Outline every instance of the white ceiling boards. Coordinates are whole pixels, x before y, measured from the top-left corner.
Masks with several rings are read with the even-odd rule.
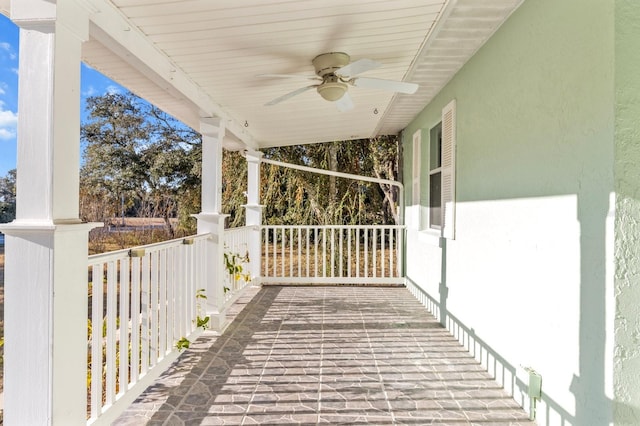
[[[522,0],[321,0],[245,0],[223,1],[199,0],[77,0],[87,8],[92,24],[91,39],[83,48],[84,61],[197,129],[199,116],[217,116],[228,120],[230,132],[250,146],[261,147],[362,138],[397,133],[414,117],[520,4]],[[314,82],[293,78],[264,77],[260,74],[289,74],[315,76],[313,57],[327,52],[346,52],[353,61],[370,59],[381,64],[361,75],[370,78],[416,83],[420,86],[415,94],[405,94],[368,87],[347,87],[354,107],[341,113],[332,102],[322,99],[314,88],[271,106],[265,105],[274,99]]]

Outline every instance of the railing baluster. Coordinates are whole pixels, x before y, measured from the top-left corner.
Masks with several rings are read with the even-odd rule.
[[[348,256],[347,263],[347,276],[350,277],[352,276],[352,245],[351,243],[352,231],[351,229],[347,229],[347,239],[348,237],[347,246],[347,258]]]
[[[322,230],[322,278],[327,277],[327,264],[326,266],[327,260],[327,229],[325,226]]]
[[[149,368],[149,357],[150,335],[150,287],[150,259],[147,253],[142,260],[141,304],[141,329],[140,333],[141,345],[141,365],[140,374],[145,375]]]
[[[175,301],[174,287],[177,280],[177,274],[178,266],[177,261],[178,257],[182,252],[182,246],[178,246],[169,252],[167,258],[167,268],[166,307],[166,328],[163,340],[165,343],[165,347],[163,353],[163,357],[172,350],[173,340],[173,329],[175,309],[177,308]]]
[[[187,334],[187,328],[186,324],[187,320],[187,300],[185,297],[186,291],[190,288],[198,274],[197,268],[198,264],[193,258],[193,253],[192,246],[184,246],[184,257],[181,258],[178,267],[178,277],[181,277],[180,283],[176,287],[176,301],[177,305],[176,314],[176,323],[174,337],[177,339]],[[196,244],[200,244],[199,240]]]
[[[103,362],[102,355],[103,339],[102,332],[103,324],[103,291],[104,263],[92,267],[92,316],[91,361],[91,418],[97,418],[100,414],[102,403],[102,380]]]
[[[262,247],[263,247],[264,255],[263,253],[264,261],[262,267],[262,277],[269,277],[269,243],[268,238],[269,228],[265,227],[262,233],[263,242]]]
[[[309,246],[309,240],[310,240],[309,236],[311,232],[311,228],[306,228],[307,250],[305,256],[307,259],[307,273],[306,277],[310,277],[311,276],[310,272],[311,262],[311,252]]]
[[[404,252],[404,229],[397,229],[397,237],[396,244],[397,260],[396,264],[397,274],[398,278],[402,276],[403,261],[405,253]]]
[[[151,280],[150,287],[151,301],[150,307],[151,309],[150,340],[149,348],[150,364],[151,368],[156,365],[158,357],[158,338],[159,316],[159,307],[158,303],[159,297],[159,253],[155,250],[151,255]]]
[[[336,228],[332,227],[330,228],[331,232],[331,238],[330,249],[331,253],[330,256],[330,260],[331,278],[335,277],[335,229]]]
[[[158,352],[156,356],[156,359],[163,357],[166,352],[166,328],[167,314],[166,310],[167,298],[166,300],[167,292],[167,250],[161,250],[159,253],[159,286],[158,305],[157,309],[159,313],[158,320]]]
[[[377,248],[378,244],[377,233],[377,229],[374,228],[372,231],[372,239],[371,237],[372,245],[372,256],[373,258],[372,263],[373,261],[372,276],[375,278],[377,275]]]
[[[297,227],[297,237],[298,259],[298,275],[296,276],[301,277],[302,275],[302,227]]]
[[[365,278],[369,276],[368,265],[369,265],[368,248],[368,239],[369,231],[368,229],[364,229],[364,276]]]
[[[125,393],[128,387],[129,379],[128,375],[129,369],[129,328],[130,312],[129,308],[130,290],[130,263],[129,258],[123,258],[120,264],[120,291],[119,334],[119,357],[120,361],[119,370],[119,381],[118,394],[121,395]]]
[[[294,228],[292,227],[290,228],[289,229],[289,241],[288,239],[289,245],[289,276],[293,276],[293,254],[294,234]]]
[[[140,258],[137,257],[132,259],[131,307],[131,379],[131,383],[136,383],[138,380],[140,369],[140,359],[139,355],[141,346],[140,343],[140,311],[141,307],[140,302]]]
[[[286,237],[285,232],[286,232],[285,228],[282,228],[281,231],[281,276],[285,276],[285,255]]]
[[[273,228],[273,276],[276,277],[278,276],[277,271],[277,228]]]
[[[318,276],[318,247],[319,243],[318,241],[318,237],[319,231],[318,233],[319,228],[315,227],[317,228],[314,228],[314,237],[315,235],[314,242],[314,277],[317,278]]]
[[[389,229],[389,274],[392,278],[393,277],[395,276],[394,265],[394,257],[395,249],[394,251],[396,238],[395,236],[394,229]]]
[[[386,261],[385,250],[385,237],[386,235],[385,228],[380,229],[381,247],[381,253],[380,257],[381,269],[381,276],[384,277],[385,275],[385,265]]]
[[[343,228],[339,228],[339,254],[338,258],[339,266],[339,277],[343,277],[344,276],[343,269],[344,252],[343,247]]]
[[[116,379],[117,375],[116,364],[116,311],[117,297],[116,260],[107,263],[107,310],[105,319],[106,323],[106,361],[105,376],[106,380],[105,393],[105,405],[112,405],[115,398]]]
[[[361,249],[360,234],[360,230],[359,228],[355,229],[356,252],[356,277],[359,278],[360,276],[360,253]]]

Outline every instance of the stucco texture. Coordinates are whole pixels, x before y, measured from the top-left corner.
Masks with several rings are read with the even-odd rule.
[[[475,335],[516,377],[508,384],[519,401],[526,405],[526,378],[520,366],[531,366],[543,375],[543,397],[537,417],[538,424],[598,425],[613,422],[613,317],[613,228],[614,206],[610,199],[614,189],[614,0],[527,0],[404,131],[405,171],[411,171],[411,134],[423,128],[423,147],[428,146],[428,129],[438,123],[442,107],[455,97],[457,104],[456,236],[443,247],[430,243],[428,232],[408,231],[407,276],[438,302],[443,315],[452,316]],[[421,203],[428,206],[428,179],[423,172]],[[428,153],[424,148],[421,169],[427,171]]]
[[[615,289],[616,298],[614,379],[615,389],[614,419],[616,424],[633,425],[640,424],[640,73],[640,4],[636,1],[616,1],[615,18],[615,136],[616,140],[615,163],[615,182],[616,186]]]

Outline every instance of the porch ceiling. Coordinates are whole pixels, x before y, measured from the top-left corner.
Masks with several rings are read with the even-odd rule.
[[[91,40],[84,45],[84,59],[88,64],[197,129],[200,116],[218,116],[228,121],[229,133],[253,148],[360,138],[397,133],[417,114],[524,0],[239,0],[220,2],[208,0],[79,0],[92,21]],[[266,102],[310,83],[303,80],[257,77],[263,73],[315,75],[311,61],[316,55],[332,51],[344,51],[354,60],[369,58],[382,63],[382,67],[363,74],[371,77],[419,83],[420,87],[415,95],[394,95],[383,91],[353,87],[349,90],[356,108],[342,113],[312,90],[272,107],[263,106]]]

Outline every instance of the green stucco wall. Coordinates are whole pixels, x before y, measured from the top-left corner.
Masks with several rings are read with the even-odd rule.
[[[614,375],[615,395],[614,416],[617,425],[640,425],[640,2],[633,0],[617,0],[615,12],[615,136],[616,140],[615,163],[616,202],[615,275],[616,306],[615,317],[615,346]]]
[[[446,243],[446,251],[422,242],[418,230],[408,230],[408,277],[436,300],[446,301],[446,309],[479,336],[516,371],[519,365],[531,365],[543,374],[543,406],[552,413],[546,418],[538,418],[539,423],[587,425],[624,424],[629,417],[618,417],[613,389],[622,390],[619,374],[630,377],[624,387],[630,399],[639,400],[640,350],[629,332],[628,350],[635,344],[636,356],[614,366],[619,354],[614,352],[614,236],[623,230],[613,231],[613,218],[622,201],[611,203],[614,187],[614,155],[622,111],[615,107],[618,70],[614,70],[614,46],[620,5],[613,0],[527,0],[403,132],[405,176],[411,176],[411,135],[421,128],[424,148],[428,142],[428,129],[438,122],[442,107],[455,97],[457,106],[456,239]],[[640,144],[627,146],[628,169],[640,170]],[[634,203],[640,201],[640,173],[632,183]],[[638,314],[629,306],[627,325],[638,328]],[[427,178],[423,172],[421,203],[428,206]],[[636,307],[640,302],[638,286],[627,286]],[[629,81],[640,75],[640,64],[628,68]],[[427,171],[428,153],[423,148],[421,168]],[[637,109],[625,112],[629,121],[640,116]],[[640,218],[638,205],[628,217]],[[411,206],[410,182],[406,196]],[[618,299],[618,315],[623,310]]]

